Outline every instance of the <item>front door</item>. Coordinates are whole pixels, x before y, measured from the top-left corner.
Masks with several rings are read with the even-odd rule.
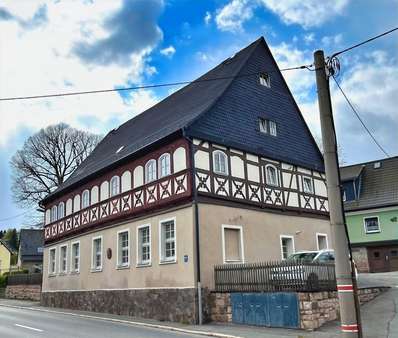
[[[398,247],[376,247],[372,248],[368,248],[368,258],[369,262],[370,272],[379,272],[398,271]]]

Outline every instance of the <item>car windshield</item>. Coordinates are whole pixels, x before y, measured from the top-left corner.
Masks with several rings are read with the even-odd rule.
[[[297,253],[290,255],[287,259],[287,261],[297,261],[312,262],[315,257],[316,257],[317,253],[318,252],[304,252],[302,253]]]

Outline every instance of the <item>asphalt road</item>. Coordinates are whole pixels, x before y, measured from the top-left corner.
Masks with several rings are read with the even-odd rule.
[[[192,335],[158,329],[142,327],[126,324],[94,319],[82,318],[59,314],[12,308],[0,306],[0,338],[34,338],[38,337],[43,338],[125,338],[175,338],[200,337],[196,335]]]

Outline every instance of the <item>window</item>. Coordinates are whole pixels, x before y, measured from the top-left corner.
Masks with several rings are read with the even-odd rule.
[[[259,81],[262,86],[266,86],[266,87],[270,88],[270,78],[269,74],[265,73],[261,73],[259,77]]]
[[[49,249],[49,274],[52,275],[56,273],[56,248],[53,248]]]
[[[214,151],[213,156],[213,168],[214,172],[219,174],[228,175],[228,170],[227,157],[225,153],[221,151],[217,150],[218,151]]]
[[[67,271],[67,245],[64,245],[60,247],[60,255],[59,260],[60,258],[60,263],[59,267],[60,273],[66,273]]]
[[[317,242],[317,246],[318,250],[323,250],[328,249],[328,243],[327,236],[328,235],[324,234],[317,233],[316,236]]]
[[[282,260],[283,260],[287,259],[290,255],[294,253],[294,240],[293,236],[280,235],[281,252]]]
[[[120,192],[120,180],[119,176],[113,176],[110,182],[110,197],[112,197],[118,195]]]
[[[59,203],[58,207],[57,214],[58,219],[60,219],[64,217],[65,215],[65,206],[64,202],[60,202],[62,203]]]
[[[269,185],[278,186],[279,184],[278,176],[278,172],[276,167],[272,165],[266,165],[265,169],[266,173],[266,183]]]
[[[159,177],[161,178],[170,175],[171,170],[170,167],[170,155],[168,154],[164,154],[160,157],[159,162]]]
[[[334,255],[330,252],[324,252],[318,256],[316,260],[317,262],[324,263],[331,263],[335,261],[335,259]]]
[[[152,159],[147,162],[145,166],[145,182],[148,183],[153,181],[156,180],[156,161]]]
[[[274,136],[277,136],[277,123],[274,121],[262,118],[259,118],[259,128],[260,132]]]
[[[102,269],[102,236],[97,237],[93,238],[92,243],[92,262],[91,266],[93,271],[101,271]]]
[[[151,264],[151,242],[150,225],[142,225],[137,228],[137,264],[140,265],[147,265]]]
[[[308,177],[303,177],[303,189],[305,193],[313,193],[313,188],[312,179]]]
[[[223,259],[224,263],[244,263],[243,233],[242,226],[222,225],[222,239]]]
[[[161,235],[160,244],[160,255],[161,253],[160,260],[162,262],[176,262],[176,236],[175,223],[175,219],[170,220],[165,220],[160,222],[160,237]]]
[[[71,272],[73,272],[78,273],[80,270],[80,242],[73,242],[71,246]]]
[[[347,201],[346,191],[347,190],[343,189],[343,194],[342,198],[343,202]]]
[[[90,195],[89,190],[84,190],[82,194],[82,209],[87,208],[90,204]]]
[[[379,219],[376,215],[375,217],[370,217],[364,218],[364,222],[365,232],[368,233],[376,233],[380,232]]]
[[[118,267],[128,267],[129,265],[129,230],[118,231],[118,241],[117,246],[118,250],[117,255],[117,263]]]
[[[57,219],[57,206],[53,206],[51,209],[50,220],[50,222],[55,222]]]

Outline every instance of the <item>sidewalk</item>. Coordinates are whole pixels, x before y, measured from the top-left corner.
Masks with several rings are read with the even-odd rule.
[[[22,307],[37,311],[54,312],[64,315],[68,315],[85,317],[89,320],[106,320],[127,323],[134,325],[163,328],[161,329],[175,330],[193,334],[198,333],[205,335],[216,337],[273,338],[287,338],[291,337],[302,338],[333,338],[340,337],[339,323],[336,321],[327,324],[317,331],[311,332],[300,330],[257,327],[231,324],[224,324],[188,325],[178,323],[166,322],[161,322],[153,320],[140,319],[132,317],[72,310],[42,307],[36,302],[23,301],[4,299],[0,299],[0,306]],[[398,288],[395,287],[381,295],[374,300],[362,306],[362,322],[364,330],[364,338],[389,338],[398,337],[398,318],[397,314],[398,294]]]

